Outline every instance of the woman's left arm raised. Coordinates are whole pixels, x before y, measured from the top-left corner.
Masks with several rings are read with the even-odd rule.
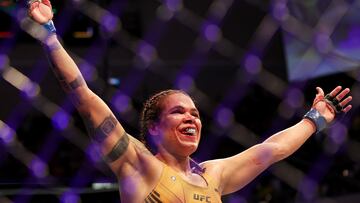
[[[352,96],[348,96],[350,89],[338,86],[335,89],[325,96],[323,90],[319,87],[317,87],[317,93],[311,109],[300,122],[290,127],[271,136],[263,142],[252,147],[234,156],[227,158],[208,161],[203,163],[202,166],[206,168],[206,172],[213,176],[219,187],[221,194],[228,194],[239,190],[251,181],[272,164],[289,156],[302,146],[311,135],[324,129],[326,125],[332,122],[338,113],[346,113],[353,107],[348,103],[352,100]]]

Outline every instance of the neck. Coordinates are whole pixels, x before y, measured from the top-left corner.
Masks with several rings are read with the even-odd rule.
[[[174,156],[170,154],[166,153],[162,153],[160,152],[155,155],[160,161],[161,161],[175,170],[186,175],[192,173],[191,167],[190,164],[190,157],[188,156],[184,157],[178,156]]]

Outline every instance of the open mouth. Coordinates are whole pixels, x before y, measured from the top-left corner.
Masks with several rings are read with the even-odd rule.
[[[184,128],[181,132],[181,133],[186,135],[189,136],[195,136],[196,134],[196,129],[191,127],[187,127],[189,128]]]

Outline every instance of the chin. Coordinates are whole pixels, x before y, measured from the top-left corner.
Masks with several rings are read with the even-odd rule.
[[[182,144],[182,151],[188,156],[192,154],[197,150],[198,146],[198,144],[196,143],[187,144],[189,143],[185,144],[187,145]]]
[[[190,155],[196,151],[198,147],[199,142],[199,138],[198,136],[190,137],[186,137],[179,135],[181,136],[177,136],[177,141],[178,149],[181,150],[182,154],[189,156]]]

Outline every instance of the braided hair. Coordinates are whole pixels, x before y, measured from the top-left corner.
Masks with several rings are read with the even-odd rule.
[[[190,97],[187,93],[181,90],[168,89],[160,92],[150,97],[144,104],[143,109],[141,113],[140,124],[140,139],[151,152],[155,154],[157,152],[156,147],[149,135],[149,129],[150,125],[155,123],[155,122],[159,121],[163,108],[163,102],[166,97],[173,94],[180,93],[186,95]]]
[[[157,148],[155,144],[149,135],[149,126],[154,123],[158,121],[159,121],[163,108],[163,103],[164,99],[170,95],[174,94],[179,93],[189,96],[191,99],[190,95],[185,92],[181,90],[177,90],[169,89],[160,92],[150,97],[144,104],[143,109],[141,113],[140,124],[140,139],[145,145],[153,154],[157,154]],[[196,161],[191,158],[190,159],[191,163],[193,167],[192,168],[193,172],[195,173],[202,174],[204,173],[206,169],[201,167]]]

